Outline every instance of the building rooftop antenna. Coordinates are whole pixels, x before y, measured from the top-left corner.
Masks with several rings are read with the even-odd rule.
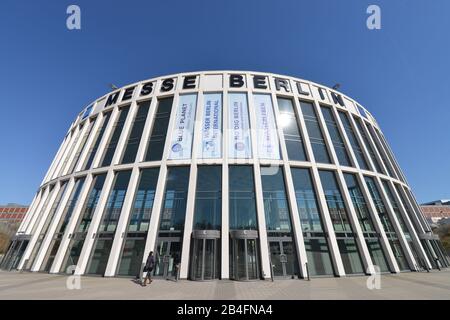
[[[111,83],[110,82],[109,86],[111,90],[114,90],[119,89],[117,86]]]

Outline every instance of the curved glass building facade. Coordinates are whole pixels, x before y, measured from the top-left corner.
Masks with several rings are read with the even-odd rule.
[[[287,76],[266,73],[237,71],[206,71],[171,75],[142,81],[116,90],[94,101],[80,113],[70,127],[43,181],[17,234],[1,264],[1,268],[58,273],[73,272],[80,275],[139,276],[148,253],[154,250],[156,259],[155,277],[201,280],[223,279],[250,280],[272,278],[302,278],[320,276],[368,275],[377,271],[393,273],[447,267],[449,262],[437,237],[433,235],[382,132],[371,113],[354,100],[334,90],[312,82]]]

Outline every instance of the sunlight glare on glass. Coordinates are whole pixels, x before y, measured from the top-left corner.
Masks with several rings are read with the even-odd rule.
[[[291,121],[291,117],[287,114],[281,114],[280,117],[280,123],[281,127],[283,127],[284,128],[289,126]]]

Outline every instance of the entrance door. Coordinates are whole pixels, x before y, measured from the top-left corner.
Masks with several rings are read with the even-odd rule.
[[[231,266],[230,271],[231,279],[245,281],[259,279],[259,255],[257,238],[258,236],[256,231],[252,230],[240,230],[231,232],[230,260]]]
[[[180,238],[161,238],[157,240],[157,245],[155,259],[156,263],[154,273],[154,277],[172,278],[176,278],[178,269],[177,266],[181,261],[181,243]]]
[[[191,279],[194,280],[211,280],[219,278],[219,261],[220,235],[220,231],[214,230],[193,230],[192,248]]]
[[[281,239],[269,239],[269,248],[272,266],[273,277],[284,278],[293,278],[298,274],[297,261],[294,244],[291,240]]]

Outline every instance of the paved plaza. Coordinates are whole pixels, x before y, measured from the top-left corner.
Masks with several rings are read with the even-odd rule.
[[[168,280],[156,280],[146,287],[142,287],[132,279],[124,278],[80,277],[81,288],[69,290],[67,286],[68,276],[39,273],[17,272],[8,272],[0,271],[0,300],[13,299],[155,299],[163,300],[178,299],[202,300],[215,299],[229,300],[276,299],[286,300],[293,299],[403,299],[450,299],[450,270],[415,273],[387,274],[381,276],[381,288],[370,290],[366,287],[368,277],[359,276],[340,278],[315,278],[310,281],[302,280],[257,281],[249,282],[225,281],[198,282],[182,280],[177,282]],[[77,283],[69,281],[69,284]]]

